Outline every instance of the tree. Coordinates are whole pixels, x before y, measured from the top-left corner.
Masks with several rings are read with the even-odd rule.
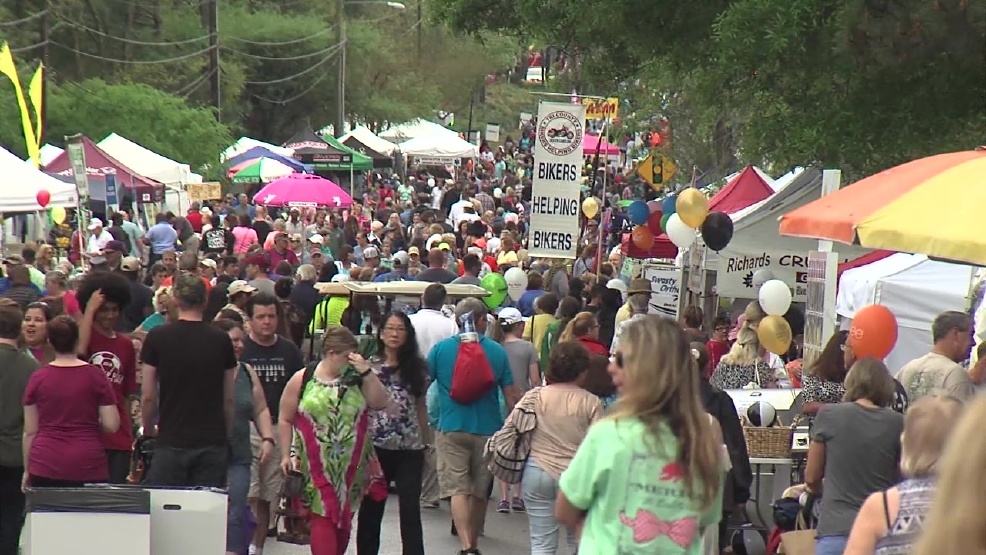
[[[59,143],[62,137],[82,132],[97,142],[111,133],[116,132],[145,147],[166,157],[187,163],[196,168],[210,164],[214,165],[220,154],[232,141],[229,129],[215,118],[214,113],[206,108],[188,106],[182,99],[142,84],[109,84],[99,79],[90,79],[77,84],[72,83],[53,88],[49,95],[49,142]]]

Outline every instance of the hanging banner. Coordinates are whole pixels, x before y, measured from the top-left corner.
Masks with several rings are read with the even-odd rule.
[[[217,200],[222,198],[221,184],[218,182],[204,182],[186,185],[189,200],[200,202],[210,200]]]
[[[677,320],[679,316],[679,297],[682,287],[682,268],[669,264],[646,263],[642,265],[641,277],[650,281],[652,292],[649,304],[649,312]]]
[[[614,119],[618,117],[619,98],[610,97],[605,99],[599,98],[583,98],[582,103],[586,110],[586,120],[605,119],[610,118]]]
[[[542,102],[539,106],[534,151],[535,168],[533,172],[529,243],[528,250],[531,257],[576,258],[580,230],[581,172],[582,166],[585,112],[584,105]]]
[[[486,140],[490,142],[500,142],[500,128],[499,124],[493,123],[486,123]]]
[[[754,284],[753,276],[758,270],[767,269],[773,274],[773,278],[784,281],[792,290],[794,302],[805,302],[807,296],[808,252],[762,251],[740,251],[728,248],[718,253],[718,264],[716,281],[717,293],[723,297],[754,299],[758,298],[758,291]]]

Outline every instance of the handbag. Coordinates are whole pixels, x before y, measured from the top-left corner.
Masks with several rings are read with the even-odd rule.
[[[816,537],[816,530],[808,528],[803,512],[799,512],[794,531],[781,533],[780,547],[777,553],[785,555],[815,555]]]
[[[537,423],[536,406],[540,398],[540,385],[527,392],[515,406],[501,429],[496,432],[487,442],[484,449],[484,458],[492,474],[503,482],[509,484],[517,484],[521,482],[526,464],[530,454],[532,435]]]

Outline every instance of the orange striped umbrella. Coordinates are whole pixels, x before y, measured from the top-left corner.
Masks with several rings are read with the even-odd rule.
[[[948,259],[986,265],[986,235],[980,226],[986,219],[986,148],[977,150],[943,154],[909,162],[861,180],[782,216],[780,222],[780,234],[828,240],[876,249],[918,253]]]

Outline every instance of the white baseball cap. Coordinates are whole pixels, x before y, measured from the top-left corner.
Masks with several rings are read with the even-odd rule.
[[[521,313],[518,309],[511,307],[505,307],[500,310],[497,315],[497,318],[501,323],[509,325],[515,324],[523,321],[523,317]]]
[[[324,240],[323,236],[317,233],[312,235],[307,239],[311,243],[322,245]]]
[[[227,289],[227,293],[230,297],[236,294],[243,293],[253,293],[257,291],[257,288],[252,286],[245,280],[236,280],[231,282]]]
[[[379,258],[379,251],[374,247],[366,247],[363,251],[363,255],[364,259],[372,259]]]
[[[101,219],[97,218],[92,218],[87,228],[87,229],[91,231],[103,227],[103,223]]]

